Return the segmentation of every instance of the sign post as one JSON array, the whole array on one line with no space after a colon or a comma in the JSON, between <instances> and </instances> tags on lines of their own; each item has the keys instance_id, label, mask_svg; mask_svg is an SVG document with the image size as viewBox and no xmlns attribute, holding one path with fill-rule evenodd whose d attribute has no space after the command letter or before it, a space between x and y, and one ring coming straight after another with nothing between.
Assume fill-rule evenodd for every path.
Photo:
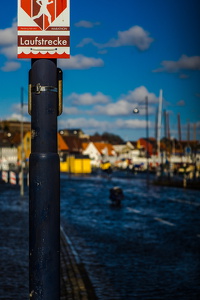
<instances>
[{"instance_id":1,"label":"sign post","mask_svg":"<svg viewBox=\"0 0 200 300\"><path fill-rule=\"evenodd\" d=\"M69 13L69 0L18 0L18 58L66 58L70 58L69 50L70 44L70 36Z\"/></svg>"},{"instance_id":2,"label":"sign post","mask_svg":"<svg viewBox=\"0 0 200 300\"><path fill-rule=\"evenodd\" d=\"M31 118L31 134L32 138L31 147L31 153L29 163L29 237L29 298L35 300L54 300L60 299L60 170L59 157L57 151L57 116L62 113L62 71L57 68L57 58L69 58L69 0L18 0L18 58L31 58L31 69L29 73L29 102L28 107Z\"/></svg>"}]
</instances>

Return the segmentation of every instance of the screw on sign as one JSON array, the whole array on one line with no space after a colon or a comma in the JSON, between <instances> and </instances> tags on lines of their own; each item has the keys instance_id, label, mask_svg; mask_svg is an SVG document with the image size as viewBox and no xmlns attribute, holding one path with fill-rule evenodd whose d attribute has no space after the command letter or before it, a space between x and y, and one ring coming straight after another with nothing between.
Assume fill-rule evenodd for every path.
<instances>
[{"instance_id":1,"label":"screw on sign","mask_svg":"<svg viewBox=\"0 0 200 300\"><path fill-rule=\"evenodd\" d=\"M70 36L69 29L70 31L69 18L69 0L18 0L18 58L70 58L69 51L69 40Z\"/></svg>"}]
</instances>

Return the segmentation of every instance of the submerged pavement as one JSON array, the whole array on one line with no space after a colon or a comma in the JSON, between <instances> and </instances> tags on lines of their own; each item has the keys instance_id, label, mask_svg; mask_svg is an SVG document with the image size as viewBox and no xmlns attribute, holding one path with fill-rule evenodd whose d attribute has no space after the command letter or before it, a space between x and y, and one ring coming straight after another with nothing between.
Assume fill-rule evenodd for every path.
<instances>
[{"instance_id":1,"label":"submerged pavement","mask_svg":"<svg viewBox=\"0 0 200 300\"><path fill-rule=\"evenodd\" d=\"M16 188L5 189L5 187L0 186L0 212L1 216L0 221L0 233L1 237L0 250L0 298L5 300L12 299L29 299L28 277L29 279L28 260L28 233L29 229L28 220L28 196L21 198ZM61 265L60 272L61 279L60 300L96 300L97 298L94 290L84 266L78 256L69 238L61 227L60 236L61 249L60 258Z\"/></svg>"},{"instance_id":2,"label":"submerged pavement","mask_svg":"<svg viewBox=\"0 0 200 300\"><path fill-rule=\"evenodd\" d=\"M96 295L88 275L86 271L83 263L82 263L69 238L65 233L61 226L61 253L60 257L61 261L61 300L72 300L70 299L79 300L93 300L97 299Z\"/></svg>"}]
</instances>

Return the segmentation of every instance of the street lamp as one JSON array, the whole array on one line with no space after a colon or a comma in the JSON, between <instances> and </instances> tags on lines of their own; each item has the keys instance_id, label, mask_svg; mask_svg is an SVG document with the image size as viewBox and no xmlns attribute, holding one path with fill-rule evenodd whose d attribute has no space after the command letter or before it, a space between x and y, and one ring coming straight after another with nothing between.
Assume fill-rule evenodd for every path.
<instances>
[{"instance_id":1,"label":"street lamp","mask_svg":"<svg viewBox=\"0 0 200 300\"><path fill-rule=\"evenodd\" d=\"M145 97L146 111L146 141L147 139L146 144L147 142L146 146L147 144L146 151L147 167L147 185L149 185L149 132L148 117L148 96Z\"/></svg>"},{"instance_id":2,"label":"street lamp","mask_svg":"<svg viewBox=\"0 0 200 300\"><path fill-rule=\"evenodd\" d=\"M145 99L146 115L146 152L147 168L147 187L149 184L149 133L148 116L148 96L146 96ZM139 109L138 108L134 108L133 111L134 114L138 114L139 113Z\"/></svg>"},{"instance_id":3,"label":"street lamp","mask_svg":"<svg viewBox=\"0 0 200 300\"><path fill-rule=\"evenodd\" d=\"M139 113L139 109L138 108L134 108L133 111L134 114L138 114Z\"/></svg>"}]
</instances>

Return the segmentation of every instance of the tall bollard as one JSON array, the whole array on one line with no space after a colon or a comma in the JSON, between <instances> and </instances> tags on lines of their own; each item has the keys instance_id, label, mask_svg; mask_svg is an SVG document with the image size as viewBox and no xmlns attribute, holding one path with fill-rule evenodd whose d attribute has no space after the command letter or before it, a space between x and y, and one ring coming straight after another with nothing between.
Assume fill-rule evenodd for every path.
<instances>
[{"instance_id":1,"label":"tall bollard","mask_svg":"<svg viewBox=\"0 0 200 300\"><path fill-rule=\"evenodd\" d=\"M31 122L32 142L30 160L29 217L29 287L30 299L39 300L59 300L60 296L60 193L60 182L59 157L57 153L57 131L58 99L58 79L56 59L32 59L32 67L29 73L29 109L31 116Z\"/></svg>"}]
</instances>

